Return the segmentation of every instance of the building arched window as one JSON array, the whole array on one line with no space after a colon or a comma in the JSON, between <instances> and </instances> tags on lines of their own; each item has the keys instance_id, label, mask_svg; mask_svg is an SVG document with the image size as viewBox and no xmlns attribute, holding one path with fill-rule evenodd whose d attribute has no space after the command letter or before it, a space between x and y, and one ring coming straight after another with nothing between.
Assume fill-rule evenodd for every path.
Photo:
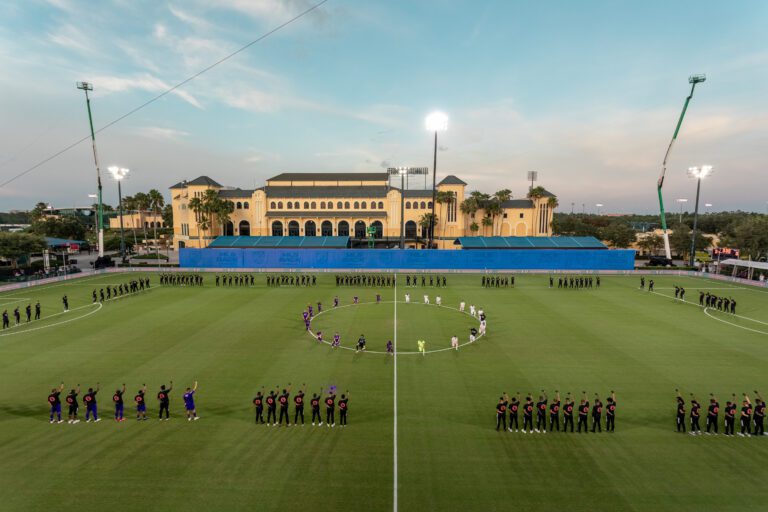
<instances>
[{"instance_id":1,"label":"building arched window","mask_svg":"<svg viewBox=\"0 0 768 512\"><path fill-rule=\"evenodd\" d=\"M422 209L426 209L426 205L424 201L423 200L420 204L420 208Z\"/></svg>"},{"instance_id":2,"label":"building arched window","mask_svg":"<svg viewBox=\"0 0 768 512\"><path fill-rule=\"evenodd\" d=\"M337 209L340 210L343 208L342 204L343 203L339 201L338 203L337 201Z\"/></svg>"},{"instance_id":3,"label":"building arched window","mask_svg":"<svg viewBox=\"0 0 768 512\"><path fill-rule=\"evenodd\" d=\"M361 204L361 209L363 209L363 210L367 209L367 204L364 200Z\"/></svg>"},{"instance_id":4,"label":"building arched window","mask_svg":"<svg viewBox=\"0 0 768 512\"><path fill-rule=\"evenodd\" d=\"M294 209L297 209L297 211L300 207L300 203L297 201L295 201L294 204Z\"/></svg>"},{"instance_id":5,"label":"building arched window","mask_svg":"<svg viewBox=\"0 0 768 512\"><path fill-rule=\"evenodd\" d=\"M360 205L359 202L355 201L354 204L354 209L356 210L360 209Z\"/></svg>"},{"instance_id":6,"label":"building arched window","mask_svg":"<svg viewBox=\"0 0 768 512\"><path fill-rule=\"evenodd\" d=\"M321 201L320 204L320 209L323 210L326 208L326 203L323 201Z\"/></svg>"},{"instance_id":7,"label":"building arched window","mask_svg":"<svg viewBox=\"0 0 768 512\"><path fill-rule=\"evenodd\" d=\"M380 201L378 204L378 209L383 210L384 208L384 203Z\"/></svg>"},{"instance_id":8,"label":"building arched window","mask_svg":"<svg viewBox=\"0 0 768 512\"><path fill-rule=\"evenodd\" d=\"M283 209L283 207L284 207L282 202L278 202L278 204L277 208L279 209Z\"/></svg>"},{"instance_id":9,"label":"building arched window","mask_svg":"<svg viewBox=\"0 0 768 512\"><path fill-rule=\"evenodd\" d=\"M270 204L270 208L273 209L277 208L276 207L276 204L273 200Z\"/></svg>"},{"instance_id":10,"label":"building arched window","mask_svg":"<svg viewBox=\"0 0 768 512\"><path fill-rule=\"evenodd\" d=\"M309 202L305 201L304 204L304 208L305 210L309 210L310 206Z\"/></svg>"},{"instance_id":11,"label":"building arched window","mask_svg":"<svg viewBox=\"0 0 768 512\"><path fill-rule=\"evenodd\" d=\"M249 209L249 204L248 202L244 202L243 205L243 209Z\"/></svg>"},{"instance_id":12,"label":"building arched window","mask_svg":"<svg viewBox=\"0 0 768 512\"><path fill-rule=\"evenodd\" d=\"M240 236L250 236L250 225L248 221L243 220L239 224L238 230Z\"/></svg>"},{"instance_id":13,"label":"building arched window","mask_svg":"<svg viewBox=\"0 0 768 512\"><path fill-rule=\"evenodd\" d=\"M348 201L344 203L344 209L350 209L350 204Z\"/></svg>"},{"instance_id":14,"label":"building arched window","mask_svg":"<svg viewBox=\"0 0 768 512\"><path fill-rule=\"evenodd\" d=\"M283 227L282 222L278 221L274 221L272 224L272 236L283 236Z\"/></svg>"},{"instance_id":15,"label":"building arched window","mask_svg":"<svg viewBox=\"0 0 768 512\"><path fill-rule=\"evenodd\" d=\"M415 221L411 220L405 223L405 238L415 239L417 235L417 225Z\"/></svg>"},{"instance_id":16,"label":"building arched window","mask_svg":"<svg viewBox=\"0 0 768 512\"><path fill-rule=\"evenodd\" d=\"M299 236L299 223L294 220L289 222L288 227L288 236Z\"/></svg>"},{"instance_id":17,"label":"building arched window","mask_svg":"<svg viewBox=\"0 0 768 512\"><path fill-rule=\"evenodd\" d=\"M238 201L236 204L236 209L242 209L242 203Z\"/></svg>"},{"instance_id":18,"label":"building arched window","mask_svg":"<svg viewBox=\"0 0 768 512\"><path fill-rule=\"evenodd\" d=\"M370 225L375 228L375 232L374 237L375 238L379 239L383 237L383 225L381 221L375 221Z\"/></svg>"},{"instance_id":19,"label":"building arched window","mask_svg":"<svg viewBox=\"0 0 768 512\"><path fill-rule=\"evenodd\" d=\"M365 222L360 220L355 223L354 228L354 234L355 238L357 238L361 239L366 238L366 226Z\"/></svg>"},{"instance_id":20,"label":"building arched window","mask_svg":"<svg viewBox=\"0 0 768 512\"><path fill-rule=\"evenodd\" d=\"M310 203L312 204L310 205L312 210L315 210L317 207L316 201L315 203L314 201Z\"/></svg>"},{"instance_id":21,"label":"building arched window","mask_svg":"<svg viewBox=\"0 0 768 512\"><path fill-rule=\"evenodd\" d=\"M427 204L427 208L430 209L431 209L433 204L432 201L429 201Z\"/></svg>"},{"instance_id":22,"label":"building arched window","mask_svg":"<svg viewBox=\"0 0 768 512\"><path fill-rule=\"evenodd\" d=\"M411 202L409 201L408 200L405 204L405 208L407 209L411 209Z\"/></svg>"},{"instance_id":23,"label":"building arched window","mask_svg":"<svg viewBox=\"0 0 768 512\"><path fill-rule=\"evenodd\" d=\"M305 236L312 236L312 237L316 236L316 225L314 221L310 220L308 220L305 224L304 232Z\"/></svg>"},{"instance_id":24,"label":"building arched window","mask_svg":"<svg viewBox=\"0 0 768 512\"><path fill-rule=\"evenodd\" d=\"M321 236L333 236L333 226L331 222L327 220L322 222L321 227Z\"/></svg>"},{"instance_id":25,"label":"building arched window","mask_svg":"<svg viewBox=\"0 0 768 512\"><path fill-rule=\"evenodd\" d=\"M337 232L338 236L349 236L349 225L347 221L340 221L338 225Z\"/></svg>"},{"instance_id":26,"label":"building arched window","mask_svg":"<svg viewBox=\"0 0 768 512\"><path fill-rule=\"evenodd\" d=\"M371 209L376 209L376 202L372 201L371 204Z\"/></svg>"},{"instance_id":27,"label":"building arched window","mask_svg":"<svg viewBox=\"0 0 768 512\"><path fill-rule=\"evenodd\" d=\"M234 234L234 226L232 221L227 221L224 227L224 236L233 236Z\"/></svg>"},{"instance_id":28,"label":"building arched window","mask_svg":"<svg viewBox=\"0 0 768 512\"><path fill-rule=\"evenodd\" d=\"M292 209L293 207L293 203L289 201L287 203L287 209Z\"/></svg>"}]
</instances>

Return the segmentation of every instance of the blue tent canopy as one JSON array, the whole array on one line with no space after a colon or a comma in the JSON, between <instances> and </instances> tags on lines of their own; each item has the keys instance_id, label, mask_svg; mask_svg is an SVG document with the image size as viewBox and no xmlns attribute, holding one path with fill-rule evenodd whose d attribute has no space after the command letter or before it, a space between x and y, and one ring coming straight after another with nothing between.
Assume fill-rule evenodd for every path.
<instances>
[{"instance_id":1,"label":"blue tent canopy","mask_svg":"<svg viewBox=\"0 0 768 512\"><path fill-rule=\"evenodd\" d=\"M460 237L455 240L454 245L459 245L464 249L608 249L605 245L594 237L569 237L565 236L551 237L507 237L493 236L491 237Z\"/></svg>"}]
</instances>

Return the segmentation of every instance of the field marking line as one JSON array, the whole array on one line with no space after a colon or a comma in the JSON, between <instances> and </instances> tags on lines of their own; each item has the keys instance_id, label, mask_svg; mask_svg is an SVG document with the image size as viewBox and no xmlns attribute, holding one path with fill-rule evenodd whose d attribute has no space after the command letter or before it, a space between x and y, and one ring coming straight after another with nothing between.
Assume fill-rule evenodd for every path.
<instances>
[{"instance_id":1,"label":"field marking line","mask_svg":"<svg viewBox=\"0 0 768 512\"><path fill-rule=\"evenodd\" d=\"M398 440L397 435L398 431L397 418L397 339L397 276L395 276L395 281L393 303L394 301L393 338L393 370L394 374L393 385L393 415L394 419L393 432L393 511L397 512L398 508Z\"/></svg>"},{"instance_id":2,"label":"field marking line","mask_svg":"<svg viewBox=\"0 0 768 512\"><path fill-rule=\"evenodd\" d=\"M705 315L711 318L721 322L753 332L768 335L768 332L749 328L744 326L739 325L717 317L710 314L709 312L709 308L705 306L704 311Z\"/></svg>"},{"instance_id":3,"label":"field marking line","mask_svg":"<svg viewBox=\"0 0 768 512\"><path fill-rule=\"evenodd\" d=\"M29 298L5 299L4 297L0 297L0 307L9 305L14 303L19 302L31 301L33 299Z\"/></svg>"},{"instance_id":4,"label":"field marking line","mask_svg":"<svg viewBox=\"0 0 768 512\"><path fill-rule=\"evenodd\" d=\"M73 281L77 281L77 284L105 277L110 275L109 272L95 276L78 278L79 277L72 277L56 284L35 285L22 288L20 292L3 293L0 297L13 296L23 293L29 292L31 290L39 289L44 291L53 288L75 284Z\"/></svg>"},{"instance_id":5,"label":"field marking line","mask_svg":"<svg viewBox=\"0 0 768 512\"><path fill-rule=\"evenodd\" d=\"M768 334L768 333L747 328L715 317L708 313L707 310L711 308L707 306L703 306L694 302L684 300L674 299L674 297L653 291L649 291L655 295L673 299L678 302L700 308L711 318L722 321L730 325L759 333ZM768 325L768 322L767 322L740 315L728 314L733 317L766 325Z\"/></svg>"},{"instance_id":6,"label":"field marking line","mask_svg":"<svg viewBox=\"0 0 768 512\"><path fill-rule=\"evenodd\" d=\"M382 301L379 303L373 301L363 302L356 304L348 304L325 310L312 317L316 318L326 312L349 307L364 305L380 304L399 303L404 303L404 301ZM427 304L420 302L409 302L408 304L427 306L449 309L474 318L468 312L462 312L457 308L450 306L439 306L432 304ZM429 350L424 353L428 354L437 353L447 351L454 350L451 346L439 349ZM406 351L401 353L396 351L399 355L420 355L419 351ZM365 350L366 353L377 354L389 354L385 351ZM354 347L340 346L338 348L351 351L356 351ZM311 330L306 331L317 341L317 336L315 332ZM467 341L459 345L459 348L475 343ZM332 346L331 342L323 339L322 343ZM475 342L476 342L486 335L483 334L476 337Z\"/></svg>"}]
</instances>

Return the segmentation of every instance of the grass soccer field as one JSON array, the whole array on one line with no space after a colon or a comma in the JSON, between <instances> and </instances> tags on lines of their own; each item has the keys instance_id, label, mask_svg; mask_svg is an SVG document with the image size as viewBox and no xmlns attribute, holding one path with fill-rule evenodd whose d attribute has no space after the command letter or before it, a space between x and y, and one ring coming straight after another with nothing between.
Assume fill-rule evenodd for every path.
<instances>
[{"instance_id":1,"label":"grass soccer field","mask_svg":"<svg viewBox=\"0 0 768 512\"><path fill-rule=\"evenodd\" d=\"M398 510L542 510L764 510L768 439L675 434L675 388L694 393L704 405L713 391L723 406L732 393L768 391L768 291L715 281L674 276L656 277L656 294L638 290L639 277L603 277L601 289L549 290L546 276L518 275L515 289L483 289L478 275L449 275L447 289L335 287L333 275L319 275L317 287L272 288L258 275L255 287L216 288L209 274L203 287L160 287L154 274L150 291L92 306L91 289L127 281L140 274L108 274L0 294L0 310L40 300L44 319L0 332L0 510L46 510L63 506L91 510L347 510L381 511ZM613 389L618 397L615 434L524 434L495 431L495 405L502 391L539 394L540 390L607 395ZM252 401L256 391L290 384L294 392L305 382L309 394L335 384L339 393L350 390L349 427L328 428L308 425L277 428L254 424ZM85 388L100 382L100 423L48 424L47 394L63 380L67 391L79 382ZM488 335L458 351L444 350L455 332L463 344L476 320L455 310L461 300L484 309L488 317ZM318 343L304 329L301 310L321 300L324 311L312 324L328 340L338 330L342 349ZM739 316L703 310L698 305L698 289L736 298ZM185 422L181 394L196 380L200 382L196 402L201 421ZM171 421L158 422L155 393L172 379ZM148 387L150 421L136 422L132 397L144 382ZM127 422L114 423L111 395L125 382ZM421 305L423 293L442 296L443 307ZM688 304L671 299L675 283L686 287ZM365 333L369 352L360 354L348 349ZM398 357L380 354L389 338L396 342ZM419 338L427 340L427 356L413 354ZM68 294L71 311L62 315L61 296ZM332 310L334 294L344 307ZM369 304L380 291L383 303ZM355 294L363 304L349 307ZM402 303L409 290L413 304Z\"/></svg>"}]
</instances>

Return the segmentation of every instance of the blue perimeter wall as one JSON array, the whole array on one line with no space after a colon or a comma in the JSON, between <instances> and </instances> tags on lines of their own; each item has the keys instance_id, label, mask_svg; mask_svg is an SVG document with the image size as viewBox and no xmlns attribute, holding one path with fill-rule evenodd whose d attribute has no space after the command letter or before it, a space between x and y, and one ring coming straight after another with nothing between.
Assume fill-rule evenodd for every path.
<instances>
[{"instance_id":1,"label":"blue perimeter wall","mask_svg":"<svg viewBox=\"0 0 768 512\"><path fill-rule=\"evenodd\" d=\"M380 249L180 249L180 264L181 268L252 269L362 269L385 270L399 269L420 270L548 270L633 270L635 250L537 250L533 249L521 250L502 249L498 250L414 250Z\"/></svg>"}]
</instances>

